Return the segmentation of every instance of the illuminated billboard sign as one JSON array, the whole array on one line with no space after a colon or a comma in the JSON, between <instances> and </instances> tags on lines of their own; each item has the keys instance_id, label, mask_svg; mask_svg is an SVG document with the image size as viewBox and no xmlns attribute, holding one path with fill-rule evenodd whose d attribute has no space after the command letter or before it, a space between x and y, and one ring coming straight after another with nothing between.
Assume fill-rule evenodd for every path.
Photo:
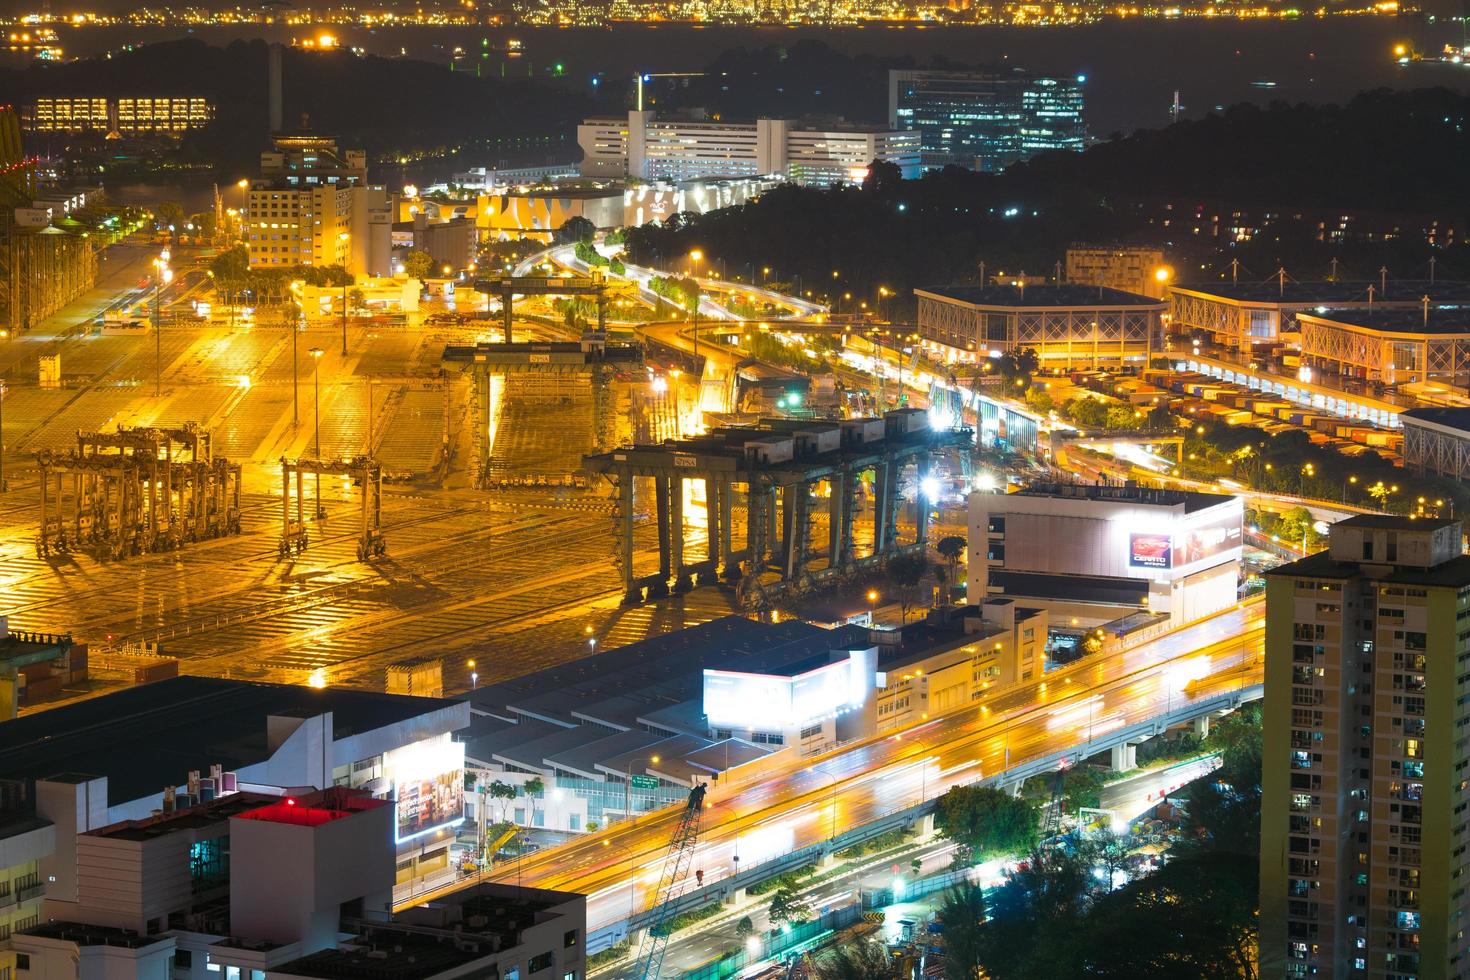
<instances>
[{"instance_id":1,"label":"illuminated billboard sign","mask_svg":"<svg viewBox=\"0 0 1470 980\"><path fill-rule=\"evenodd\" d=\"M1168 569L1172 567L1172 557L1173 549L1171 535L1160 533L1132 533L1130 537L1129 565L1133 567L1157 569Z\"/></svg>"},{"instance_id":2,"label":"illuminated billboard sign","mask_svg":"<svg viewBox=\"0 0 1470 980\"><path fill-rule=\"evenodd\" d=\"M848 657L795 675L764 674L706 669L703 682L703 709L709 725L720 728L780 731L802 727L816 720L832 717L865 703L872 687L877 653L870 651L849 651Z\"/></svg>"},{"instance_id":3,"label":"illuminated billboard sign","mask_svg":"<svg viewBox=\"0 0 1470 980\"><path fill-rule=\"evenodd\" d=\"M1235 509L1224 515L1218 516L1200 526L1183 529L1175 535L1175 565L1187 566L1219 556L1242 545L1242 518L1239 510Z\"/></svg>"},{"instance_id":4,"label":"illuminated billboard sign","mask_svg":"<svg viewBox=\"0 0 1470 980\"><path fill-rule=\"evenodd\" d=\"M422 741L388 752L385 757L385 768L394 788L397 816L394 840L403 841L443 828L457 825L463 821L464 744L452 740L447 734L439 738Z\"/></svg>"}]
</instances>

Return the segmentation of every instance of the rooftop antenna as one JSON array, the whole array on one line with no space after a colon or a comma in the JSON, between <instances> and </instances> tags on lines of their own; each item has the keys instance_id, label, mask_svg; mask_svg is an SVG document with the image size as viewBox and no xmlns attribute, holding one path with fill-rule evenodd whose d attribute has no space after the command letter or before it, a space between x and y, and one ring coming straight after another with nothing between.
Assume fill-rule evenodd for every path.
<instances>
[{"instance_id":1,"label":"rooftop antenna","mask_svg":"<svg viewBox=\"0 0 1470 980\"><path fill-rule=\"evenodd\" d=\"M982 287L986 285L986 262L982 259L979 264L980 280L980 284Z\"/></svg>"},{"instance_id":2,"label":"rooftop antenna","mask_svg":"<svg viewBox=\"0 0 1470 980\"><path fill-rule=\"evenodd\" d=\"M1238 283L1239 259L1234 257L1231 261L1231 272L1232 286Z\"/></svg>"},{"instance_id":3,"label":"rooftop antenna","mask_svg":"<svg viewBox=\"0 0 1470 980\"><path fill-rule=\"evenodd\" d=\"M1054 263L1054 282L1059 285L1062 283L1062 273L1061 269L1062 265L1060 261Z\"/></svg>"},{"instance_id":4,"label":"rooftop antenna","mask_svg":"<svg viewBox=\"0 0 1470 980\"><path fill-rule=\"evenodd\" d=\"M1375 288L1370 282L1370 284L1367 291L1368 299L1368 307L1371 309L1373 305Z\"/></svg>"},{"instance_id":5,"label":"rooftop antenna","mask_svg":"<svg viewBox=\"0 0 1470 980\"><path fill-rule=\"evenodd\" d=\"M1429 260L1429 282L1432 286L1435 281L1436 262L1437 260L1435 256L1431 256Z\"/></svg>"},{"instance_id":6,"label":"rooftop antenna","mask_svg":"<svg viewBox=\"0 0 1470 980\"><path fill-rule=\"evenodd\" d=\"M1330 263L1331 270L1329 276L1329 280L1334 282L1337 280L1338 270L1338 259L1333 257Z\"/></svg>"},{"instance_id":7,"label":"rooftop antenna","mask_svg":"<svg viewBox=\"0 0 1470 980\"><path fill-rule=\"evenodd\" d=\"M1284 265L1278 268L1277 274L1279 294L1284 296L1284 287L1286 276Z\"/></svg>"},{"instance_id":8,"label":"rooftop antenna","mask_svg":"<svg viewBox=\"0 0 1470 980\"><path fill-rule=\"evenodd\" d=\"M1182 109L1179 89L1173 90L1173 98L1170 112L1171 118L1171 122L1176 123L1179 121Z\"/></svg>"},{"instance_id":9,"label":"rooftop antenna","mask_svg":"<svg viewBox=\"0 0 1470 980\"><path fill-rule=\"evenodd\" d=\"M1421 299L1423 314L1423 323L1425 327L1427 327L1431 297L1426 293Z\"/></svg>"},{"instance_id":10,"label":"rooftop antenna","mask_svg":"<svg viewBox=\"0 0 1470 980\"><path fill-rule=\"evenodd\" d=\"M1020 273L1018 280L1018 285L1020 292L1020 298L1024 301L1024 296L1026 281L1026 274L1023 268Z\"/></svg>"},{"instance_id":11,"label":"rooftop antenna","mask_svg":"<svg viewBox=\"0 0 1470 980\"><path fill-rule=\"evenodd\" d=\"M1388 271L1386 266L1382 266L1379 271L1380 273L1380 291L1386 293L1386 278Z\"/></svg>"}]
</instances>

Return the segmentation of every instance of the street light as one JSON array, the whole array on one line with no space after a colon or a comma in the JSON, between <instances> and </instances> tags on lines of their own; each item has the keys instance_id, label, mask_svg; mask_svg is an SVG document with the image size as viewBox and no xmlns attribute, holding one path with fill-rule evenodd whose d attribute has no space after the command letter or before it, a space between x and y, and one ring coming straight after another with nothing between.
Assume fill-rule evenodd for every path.
<instances>
[{"instance_id":1,"label":"street light","mask_svg":"<svg viewBox=\"0 0 1470 980\"><path fill-rule=\"evenodd\" d=\"M314 412L314 453L317 460L321 459L320 435L319 362L324 352L320 347L313 347L308 351L313 360ZM320 488L320 472L315 474L316 494L316 519L321 521L325 516L321 503Z\"/></svg>"},{"instance_id":2,"label":"street light","mask_svg":"<svg viewBox=\"0 0 1470 980\"><path fill-rule=\"evenodd\" d=\"M478 675L476 669L476 661L470 658L467 662L467 667L471 670L472 690L477 688L477 683Z\"/></svg>"},{"instance_id":3,"label":"street light","mask_svg":"<svg viewBox=\"0 0 1470 980\"><path fill-rule=\"evenodd\" d=\"M631 768L634 763L645 761L655 765L660 764L660 756L656 754L651 756L630 758L625 767L625 813L632 823L636 825L636 817L631 808Z\"/></svg>"},{"instance_id":4,"label":"street light","mask_svg":"<svg viewBox=\"0 0 1470 980\"><path fill-rule=\"evenodd\" d=\"M698 338L699 320L700 286L698 278L698 264L703 260L703 252L697 248L690 251L689 258L691 263L692 279L694 286L693 321L692 329L694 358L698 359Z\"/></svg>"},{"instance_id":5,"label":"street light","mask_svg":"<svg viewBox=\"0 0 1470 980\"><path fill-rule=\"evenodd\" d=\"M155 397L161 396L161 288L172 280L172 271L168 265L170 250L164 249L153 263L158 272L155 282L154 322L156 346Z\"/></svg>"}]
</instances>

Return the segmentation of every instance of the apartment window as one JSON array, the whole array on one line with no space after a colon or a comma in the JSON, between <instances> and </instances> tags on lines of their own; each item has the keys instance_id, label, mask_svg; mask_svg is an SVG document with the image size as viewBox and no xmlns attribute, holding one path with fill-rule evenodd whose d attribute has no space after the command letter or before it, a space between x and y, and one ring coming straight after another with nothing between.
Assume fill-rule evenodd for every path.
<instances>
[{"instance_id":1,"label":"apartment window","mask_svg":"<svg viewBox=\"0 0 1470 980\"><path fill-rule=\"evenodd\" d=\"M564 933L564 948L574 948L578 943L578 934L576 930L571 930Z\"/></svg>"},{"instance_id":2,"label":"apartment window","mask_svg":"<svg viewBox=\"0 0 1470 980\"><path fill-rule=\"evenodd\" d=\"M176 949L175 956L175 966L180 969L188 970L192 968L192 951L184 949Z\"/></svg>"},{"instance_id":3,"label":"apartment window","mask_svg":"<svg viewBox=\"0 0 1470 980\"><path fill-rule=\"evenodd\" d=\"M22 971L29 971L30 967L30 963L29 954L23 953L15 953L15 969Z\"/></svg>"},{"instance_id":4,"label":"apartment window","mask_svg":"<svg viewBox=\"0 0 1470 980\"><path fill-rule=\"evenodd\" d=\"M528 969L529 973L534 974L547 969L553 965L554 959L552 952L548 951L531 958L528 964Z\"/></svg>"}]
</instances>

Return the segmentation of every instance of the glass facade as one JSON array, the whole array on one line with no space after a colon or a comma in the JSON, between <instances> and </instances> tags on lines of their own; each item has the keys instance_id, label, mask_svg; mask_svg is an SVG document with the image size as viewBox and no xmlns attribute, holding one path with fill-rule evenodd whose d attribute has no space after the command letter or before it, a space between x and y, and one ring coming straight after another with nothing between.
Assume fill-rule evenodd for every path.
<instances>
[{"instance_id":1,"label":"glass facade","mask_svg":"<svg viewBox=\"0 0 1470 980\"><path fill-rule=\"evenodd\" d=\"M1053 150L1083 150L1086 140L1084 113L1083 77L1069 78L1038 77L1022 71L1006 73L895 70L890 73L890 125L897 129L919 130L926 167L957 165L992 173L1037 153Z\"/></svg>"}]
</instances>

